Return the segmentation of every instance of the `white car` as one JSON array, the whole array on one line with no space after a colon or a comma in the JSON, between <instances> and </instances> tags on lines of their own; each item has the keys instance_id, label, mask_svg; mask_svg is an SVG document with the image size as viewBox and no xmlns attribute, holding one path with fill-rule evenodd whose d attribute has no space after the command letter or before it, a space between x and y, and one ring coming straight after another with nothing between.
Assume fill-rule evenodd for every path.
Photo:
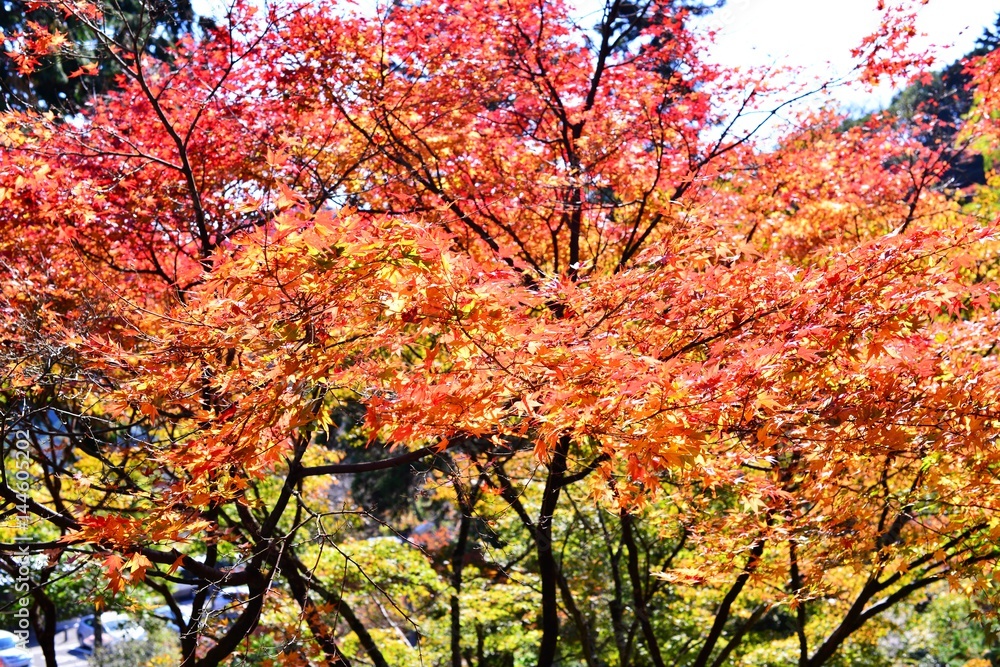
<instances>
[{"instance_id":1,"label":"white car","mask_svg":"<svg viewBox=\"0 0 1000 667\"><path fill-rule=\"evenodd\" d=\"M147 635L146 630L135 622L130 616L116 612L105 612L101 614L102 636L102 644L108 646L123 641L136 641L144 639ZM87 615L79 619L76 628L78 641L81 647L92 650L94 646L94 615Z\"/></svg>"},{"instance_id":2,"label":"white car","mask_svg":"<svg viewBox=\"0 0 1000 667\"><path fill-rule=\"evenodd\" d=\"M34 667L34 662L31 653L22 646L17 636L10 632L4 631L0 631L0 666L5 667Z\"/></svg>"},{"instance_id":3,"label":"white car","mask_svg":"<svg viewBox=\"0 0 1000 667\"><path fill-rule=\"evenodd\" d=\"M234 618L240 614L246 604L249 597L249 588L245 585L221 588L212 596L211 605L212 612L220 613L225 618Z\"/></svg>"},{"instance_id":4,"label":"white car","mask_svg":"<svg viewBox=\"0 0 1000 667\"><path fill-rule=\"evenodd\" d=\"M231 619L239 615L249 596L249 588L244 585L221 588L214 591L209 597L206 606L209 616ZM166 621L173 629L179 629L177 622L169 606L164 605L153 610L152 615L156 618ZM192 603L178 603L178 607L181 613L185 625L189 623L193 609Z\"/></svg>"},{"instance_id":5,"label":"white car","mask_svg":"<svg viewBox=\"0 0 1000 667\"><path fill-rule=\"evenodd\" d=\"M169 606L165 605L153 610L152 615L157 618L167 622L169 626L175 629L181 629ZM178 606L182 616L182 621L184 625L188 624L190 620L193 607L191 603L179 603Z\"/></svg>"}]
</instances>

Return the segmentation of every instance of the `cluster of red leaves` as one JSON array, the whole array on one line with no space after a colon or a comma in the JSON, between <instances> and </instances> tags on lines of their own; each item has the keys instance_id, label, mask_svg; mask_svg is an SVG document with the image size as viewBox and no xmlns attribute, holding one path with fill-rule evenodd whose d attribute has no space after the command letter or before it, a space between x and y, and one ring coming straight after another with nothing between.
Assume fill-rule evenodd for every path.
<instances>
[{"instance_id":1,"label":"cluster of red leaves","mask_svg":"<svg viewBox=\"0 0 1000 667\"><path fill-rule=\"evenodd\" d=\"M860 80L870 85L876 85L886 80L893 83L905 83L913 76L927 71L934 63L934 57L929 53L913 50L911 46L911 40L918 35L914 24L918 13L909 7L912 3L893 4L887 7L885 2L880 1L878 7L883 14L879 27L875 32L865 37L859 46L852 50L851 55L859 61ZM922 0L920 4L926 4L927 0Z\"/></svg>"},{"instance_id":2,"label":"cluster of red leaves","mask_svg":"<svg viewBox=\"0 0 1000 667\"><path fill-rule=\"evenodd\" d=\"M294 438L327 425L339 400L363 403L370 435L409 450L472 435L502 443L529 441L543 463L564 438L603 460L595 493L611 505L641 504L669 470L741 493L749 511L738 516L702 516L702 536L742 534L716 528L756 520L757 510L791 505L788 479L746 475L746 465L793 455L807 462L795 498L824 510L802 517L799 529L827 536L815 549L845 552L843 540L879 530L875 505L850 510L861 529L827 528L828 517L844 510L844 480L873 478L872 461L939 459L935 494L951 498L958 523L979 521L993 503L968 502L990 484L998 382L995 355L982 353L998 334L992 281L971 282L967 270L995 229L964 220L946 196L929 188L940 168L933 153L883 120L840 132L836 116L820 114L769 153L705 138L716 111L704 89L717 75L697 59L698 40L683 30L682 15L650 24L640 46L613 52L600 64L560 3L486 0L469 12L459 3L403 5L377 18L342 17L320 6L257 19L246 9L235 28L203 44L183 43L170 67L136 58L120 90L92 104L78 126L25 114L4 116L0 195L3 262L14 281L4 287L5 370L15 385L37 390L57 363L75 371L62 390L123 421L142 420L151 437L138 443L149 487L134 498L142 514L89 513L81 501L76 537L128 554L134 545L181 543L201 506L241 501L248 483L279 470ZM896 14L863 52L869 80L911 67L899 61L910 21ZM931 540L939 525L929 521L919 529Z\"/></svg>"}]
</instances>

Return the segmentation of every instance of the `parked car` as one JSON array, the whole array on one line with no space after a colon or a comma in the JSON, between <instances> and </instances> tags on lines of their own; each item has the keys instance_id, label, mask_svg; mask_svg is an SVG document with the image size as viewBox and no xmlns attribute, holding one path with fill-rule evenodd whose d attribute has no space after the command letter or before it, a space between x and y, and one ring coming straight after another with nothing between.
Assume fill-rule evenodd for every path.
<instances>
[{"instance_id":1,"label":"parked car","mask_svg":"<svg viewBox=\"0 0 1000 667\"><path fill-rule=\"evenodd\" d=\"M241 613L249 597L249 588L245 585L221 588L211 597L211 608L213 612L220 612L223 617L230 618L234 618Z\"/></svg>"},{"instance_id":2,"label":"parked car","mask_svg":"<svg viewBox=\"0 0 1000 667\"><path fill-rule=\"evenodd\" d=\"M145 639L147 633L145 629L137 623L128 615L117 612L105 612L101 614L102 636L102 641L105 646L111 645L122 641L135 641ZM88 615L80 618L76 626L78 642L84 649L93 649L94 643L94 615Z\"/></svg>"},{"instance_id":3,"label":"parked car","mask_svg":"<svg viewBox=\"0 0 1000 667\"><path fill-rule=\"evenodd\" d=\"M209 617L231 619L237 617L241 612L249 597L249 588L244 585L215 589L211 592L205 605ZM180 629L169 606L165 605L153 610L152 615L167 622L175 631ZM189 622L193 608L192 603L178 603L178 607L181 612L185 626Z\"/></svg>"},{"instance_id":4,"label":"parked car","mask_svg":"<svg viewBox=\"0 0 1000 667\"><path fill-rule=\"evenodd\" d=\"M166 621L169 626L174 629L179 631L180 627L169 606L165 605L153 610L152 615L156 618ZM193 608L191 603L179 603L178 606L182 616L182 620L185 625L189 622Z\"/></svg>"},{"instance_id":5,"label":"parked car","mask_svg":"<svg viewBox=\"0 0 1000 667\"><path fill-rule=\"evenodd\" d=\"M34 662L31 653L22 645L17 636L10 632L6 631L0 631L0 666L5 667L34 667Z\"/></svg>"}]
</instances>

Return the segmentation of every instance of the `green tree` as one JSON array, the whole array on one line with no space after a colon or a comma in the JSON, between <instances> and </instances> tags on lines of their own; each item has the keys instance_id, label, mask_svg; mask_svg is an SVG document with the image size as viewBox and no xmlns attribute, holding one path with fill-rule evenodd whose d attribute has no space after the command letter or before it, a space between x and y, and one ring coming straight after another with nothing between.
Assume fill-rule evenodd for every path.
<instances>
[{"instance_id":1,"label":"green tree","mask_svg":"<svg viewBox=\"0 0 1000 667\"><path fill-rule=\"evenodd\" d=\"M93 32L72 15L67 16L60 8L58 2L49 2L33 8L27 0L3 0L0 15L0 30L5 38L4 57L0 57L0 111L30 107L67 113L78 111L91 96L107 91L115 86L115 77L123 73L106 51L109 43L131 43L156 58L169 58L169 49L182 35L191 34L197 24L190 0L165 0L151 4L140 0L125 0L114 3L115 10L105 13L101 20L108 41L97 40ZM30 72L13 57L15 40L20 37L56 31L66 37L66 42L40 61Z\"/></svg>"}]
</instances>

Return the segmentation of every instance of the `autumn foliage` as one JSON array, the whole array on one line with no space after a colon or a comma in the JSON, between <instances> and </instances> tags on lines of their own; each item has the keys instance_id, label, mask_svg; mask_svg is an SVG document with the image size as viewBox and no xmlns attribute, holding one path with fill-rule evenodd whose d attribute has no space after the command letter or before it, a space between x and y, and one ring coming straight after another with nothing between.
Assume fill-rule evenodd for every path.
<instances>
[{"instance_id":1,"label":"autumn foliage","mask_svg":"<svg viewBox=\"0 0 1000 667\"><path fill-rule=\"evenodd\" d=\"M272 664L463 664L612 665L720 665L754 656L762 623L780 613L793 619L787 664L825 665L884 611L943 581L988 595L1000 526L996 489L998 397L995 206L940 186L954 148L921 141L922 126L877 115L852 126L830 109L804 106L781 132L757 124L801 92L773 85L765 72L730 72L709 64L710 42L689 27L694 6L609 0L592 31L557 0L403 3L355 14L321 3L268 7L236 3L216 28L180 39L168 60L147 55L139 32L106 45L122 72L116 87L70 118L24 110L0 115L0 330L5 443L23 427L33 431L31 498L0 484L5 509L29 513L50 573L69 559L102 564L108 601L146 585L179 614L171 589L183 576L201 586L181 640L185 665L215 665L269 635ZM860 79L911 75L928 60L906 51L912 17L891 7L881 30L857 49ZM347 480L417 466L413 506L434 495L436 520L402 512L389 519L350 497ZM427 577L422 593L345 572L365 572L359 545L380 526L411 535L410 570ZM969 64L978 95L968 145L995 151L998 96L996 53ZM207 613L211 586L247 585L249 599L224 623ZM58 32L14 36L19 67L64 47ZM522 585L531 608L492 618L483 600ZM106 38L99 6L55 0L49 4ZM671 599L701 610L683 631L671 627ZM504 646L489 629L511 623L526 628ZM46 587L38 582L34 612L41 628ZM496 545L526 549L516 561ZM359 521L347 537L336 521Z\"/></svg>"}]
</instances>

